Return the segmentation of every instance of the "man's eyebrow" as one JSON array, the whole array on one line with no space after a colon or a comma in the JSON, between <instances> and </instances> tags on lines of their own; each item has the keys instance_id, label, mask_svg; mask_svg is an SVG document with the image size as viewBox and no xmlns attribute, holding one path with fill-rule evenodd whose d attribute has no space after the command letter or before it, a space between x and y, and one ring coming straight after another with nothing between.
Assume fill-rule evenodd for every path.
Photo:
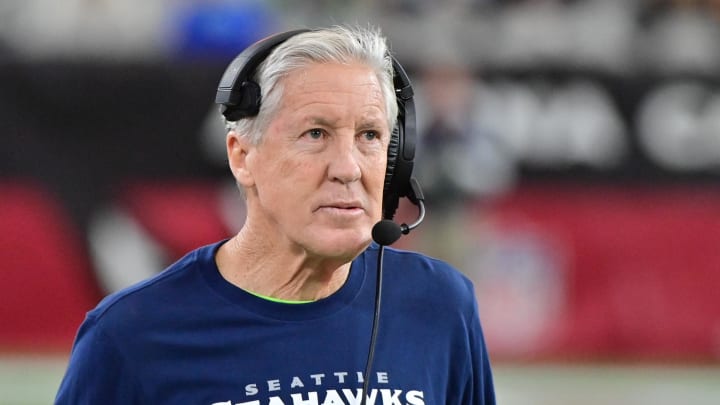
<instances>
[{"instance_id":1,"label":"man's eyebrow","mask_svg":"<svg viewBox=\"0 0 720 405\"><path fill-rule=\"evenodd\" d=\"M366 128L375 129L383 126L385 122L384 120L375 118L368 118L360 121L358 125L359 128Z\"/></svg>"},{"instance_id":2,"label":"man's eyebrow","mask_svg":"<svg viewBox=\"0 0 720 405\"><path fill-rule=\"evenodd\" d=\"M379 119L368 118L370 119L363 119L358 123L357 128L362 129L377 129L383 126L384 122ZM331 127L335 126L339 120L335 119L328 119L323 117L319 117L309 117L307 120L311 125L315 125Z\"/></svg>"},{"instance_id":3,"label":"man's eyebrow","mask_svg":"<svg viewBox=\"0 0 720 405\"><path fill-rule=\"evenodd\" d=\"M337 124L337 120L329 120L323 117L311 117L307 120L313 125L316 125L332 127L336 122Z\"/></svg>"}]
</instances>

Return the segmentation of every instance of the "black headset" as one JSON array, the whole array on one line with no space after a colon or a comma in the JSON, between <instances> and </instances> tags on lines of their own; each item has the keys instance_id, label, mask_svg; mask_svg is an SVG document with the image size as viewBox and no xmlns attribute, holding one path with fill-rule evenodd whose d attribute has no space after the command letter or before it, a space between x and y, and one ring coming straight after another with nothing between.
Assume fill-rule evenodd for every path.
<instances>
[{"instance_id":1,"label":"black headset","mask_svg":"<svg viewBox=\"0 0 720 405\"><path fill-rule=\"evenodd\" d=\"M383 195L383 219L392 220L398 207L400 198L407 197L416 205L418 200L411 181L417 139L415 109L413 97L414 93L409 79L403 68L395 58L391 56L394 72L393 79L398 107L397 123L392 132L388 149L387 164ZM258 67L269 55L274 48L295 35L312 31L307 29L301 29L276 34L263 39L251 45L238 55L225 70L218 87L215 102L220 105L220 111L228 121L236 121L243 118L252 117L258 114L261 102L261 90L254 77Z\"/></svg>"}]
</instances>

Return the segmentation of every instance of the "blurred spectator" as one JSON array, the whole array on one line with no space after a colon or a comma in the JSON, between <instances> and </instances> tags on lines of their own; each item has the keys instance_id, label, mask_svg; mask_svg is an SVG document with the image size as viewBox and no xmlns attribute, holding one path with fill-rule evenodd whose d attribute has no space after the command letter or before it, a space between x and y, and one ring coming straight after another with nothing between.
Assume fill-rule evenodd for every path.
<instances>
[{"instance_id":1,"label":"blurred spectator","mask_svg":"<svg viewBox=\"0 0 720 405\"><path fill-rule=\"evenodd\" d=\"M715 74L720 68L720 49L717 45L720 34L720 26L718 22L720 6L718 1L658 1L649 3L644 12L644 17L642 21L646 26L642 40L640 55L644 56L642 67L655 70L665 74L686 74L690 73Z\"/></svg>"},{"instance_id":2,"label":"blurred spectator","mask_svg":"<svg viewBox=\"0 0 720 405\"><path fill-rule=\"evenodd\" d=\"M481 126L474 117L479 87L472 71L460 64L445 64L435 58L436 63L426 66L420 73L418 87L420 131L418 154L417 173L423 184L429 206L443 210L479 196L499 193L512 182L512 163L500 139Z\"/></svg>"},{"instance_id":3,"label":"blurred spectator","mask_svg":"<svg viewBox=\"0 0 720 405\"><path fill-rule=\"evenodd\" d=\"M263 2L254 0L237 1L223 0L213 0L209 1L194 1L179 9L173 23L173 30L175 37L172 41L173 53L186 57L197 58L232 58L249 45L270 33L277 31L279 23L274 11Z\"/></svg>"},{"instance_id":4,"label":"blurred spectator","mask_svg":"<svg viewBox=\"0 0 720 405\"><path fill-rule=\"evenodd\" d=\"M466 221L469 202L479 198L500 193L512 185L515 176L514 163L501 141L493 134L485 130L474 118L478 93L477 81L474 72L462 62L458 54L440 53L426 60L433 61L422 68L417 78L419 142L418 155L415 172L424 189L429 215L424 226L426 230L419 237L421 246L433 255L459 263L469 254L468 247L470 229Z\"/></svg>"},{"instance_id":5,"label":"blurred spectator","mask_svg":"<svg viewBox=\"0 0 720 405\"><path fill-rule=\"evenodd\" d=\"M720 0L650 0L647 8L652 9L663 9L667 10L671 9L680 10L692 10L692 9L703 12L703 13L708 12L716 18L720 18Z\"/></svg>"},{"instance_id":6,"label":"blurred spectator","mask_svg":"<svg viewBox=\"0 0 720 405\"><path fill-rule=\"evenodd\" d=\"M49 0L5 0L0 7L0 38L5 38L9 47L22 57L33 59L39 58L133 60L155 60L178 54L194 57L224 57L238 53L243 48L268 33L276 30L277 22L275 11L263 2L255 0L234 1L224 0L155 0L151 1L135 0L67 0L60 2Z\"/></svg>"},{"instance_id":7,"label":"blurred spectator","mask_svg":"<svg viewBox=\"0 0 720 405\"><path fill-rule=\"evenodd\" d=\"M20 57L32 59L45 58L100 58L113 60L139 57L152 58L162 55L165 41L165 20L175 1L161 0L148 1L136 0L65 0L60 2L49 0L4 0L0 12L0 36L4 36L8 44Z\"/></svg>"},{"instance_id":8,"label":"blurred spectator","mask_svg":"<svg viewBox=\"0 0 720 405\"><path fill-rule=\"evenodd\" d=\"M505 1L493 0L386 0L384 1L376 1L374 6L384 9L387 12L416 16L417 17L431 15L450 10L454 13L461 14L499 3L503 3Z\"/></svg>"}]
</instances>

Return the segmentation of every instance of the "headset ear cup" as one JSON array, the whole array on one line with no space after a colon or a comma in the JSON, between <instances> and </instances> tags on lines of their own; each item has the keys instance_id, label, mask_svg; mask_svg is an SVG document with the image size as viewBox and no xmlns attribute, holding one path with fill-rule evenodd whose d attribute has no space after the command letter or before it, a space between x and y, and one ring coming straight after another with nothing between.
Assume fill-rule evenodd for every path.
<instances>
[{"instance_id":1,"label":"headset ear cup","mask_svg":"<svg viewBox=\"0 0 720 405\"><path fill-rule=\"evenodd\" d=\"M399 206L399 200L404 197L409 197L414 194L411 184L414 161L416 137L415 111L413 97L414 93L409 79L405 71L396 59L392 58L394 72L393 80L398 108L397 123L392 132L388 148L388 155L383 198L383 219L392 220Z\"/></svg>"},{"instance_id":2,"label":"headset ear cup","mask_svg":"<svg viewBox=\"0 0 720 405\"><path fill-rule=\"evenodd\" d=\"M399 200L400 196L397 192L396 180L394 176L400 147L400 142L401 136L400 131L402 130L400 126L396 125L393 130L389 142L387 156L387 162L383 194L383 219L392 219L399 204Z\"/></svg>"},{"instance_id":3,"label":"headset ear cup","mask_svg":"<svg viewBox=\"0 0 720 405\"><path fill-rule=\"evenodd\" d=\"M243 118L242 111L238 110L238 109L231 106L221 105L220 107L220 111L227 120L231 122L237 121Z\"/></svg>"},{"instance_id":4,"label":"headset ear cup","mask_svg":"<svg viewBox=\"0 0 720 405\"><path fill-rule=\"evenodd\" d=\"M244 118L256 116L258 114L261 102L261 91L259 85L251 80L242 82L237 91L239 95L239 100L235 103L228 103L221 105L221 112L228 121L236 121Z\"/></svg>"},{"instance_id":5,"label":"headset ear cup","mask_svg":"<svg viewBox=\"0 0 720 405\"><path fill-rule=\"evenodd\" d=\"M261 63L265 60L275 47L297 34L310 31L305 29L301 29L272 35L251 45L234 58L223 74L217 89L214 102L221 105L221 112L228 121L236 121L243 118L252 117L258 114L261 102L261 91L258 83L253 80L256 70Z\"/></svg>"}]
</instances>

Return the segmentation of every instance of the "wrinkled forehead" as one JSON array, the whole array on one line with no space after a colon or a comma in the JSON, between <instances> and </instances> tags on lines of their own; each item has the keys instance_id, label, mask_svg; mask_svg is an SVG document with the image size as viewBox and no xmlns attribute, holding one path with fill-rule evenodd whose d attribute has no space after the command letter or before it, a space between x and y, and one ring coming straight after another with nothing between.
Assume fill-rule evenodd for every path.
<instances>
[{"instance_id":1,"label":"wrinkled forehead","mask_svg":"<svg viewBox=\"0 0 720 405\"><path fill-rule=\"evenodd\" d=\"M292 71L283 78L281 84L283 88L283 107L297 107L293 104L321 104L345 103L349 106L361 108L375 108L386 115L386 101L378 79L371 68L359 63L352 64L324 63L310 65L305 68Z\"/></svg>"}]
</instances>

